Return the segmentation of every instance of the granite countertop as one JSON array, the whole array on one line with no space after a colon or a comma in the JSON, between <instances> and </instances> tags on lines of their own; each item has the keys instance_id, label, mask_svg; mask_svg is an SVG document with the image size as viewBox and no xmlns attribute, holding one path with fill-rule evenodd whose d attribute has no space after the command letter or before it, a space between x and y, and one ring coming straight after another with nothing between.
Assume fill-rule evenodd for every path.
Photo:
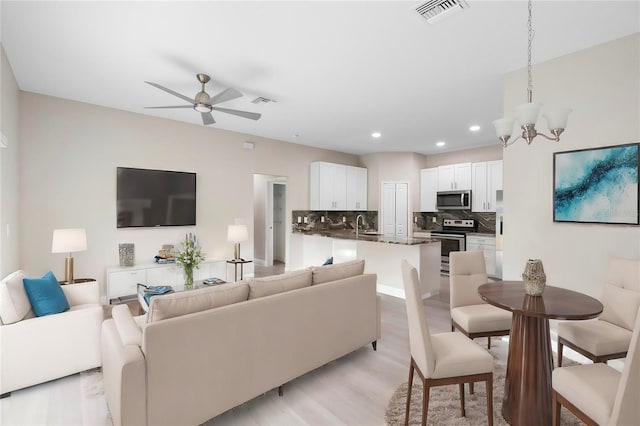
<instances>
[{"instance_id":1,"label":"granite countertop","mask_svg":"<svg viewBox=\"0 0 640 426\"><path fill-rule=\"evenodd\" d=\"M406 245L410 245L429 244L439 242L441 241L437 239L427 238L402 238L388 237L380 234L364 233L360 233L357 239L354 231L347 230L349 231L306 231L308 232L294 231L293 233L305 235L327 237L341 239L346 239L360 241L377 242L382 243Z\"/></svg>"}]
</instances>

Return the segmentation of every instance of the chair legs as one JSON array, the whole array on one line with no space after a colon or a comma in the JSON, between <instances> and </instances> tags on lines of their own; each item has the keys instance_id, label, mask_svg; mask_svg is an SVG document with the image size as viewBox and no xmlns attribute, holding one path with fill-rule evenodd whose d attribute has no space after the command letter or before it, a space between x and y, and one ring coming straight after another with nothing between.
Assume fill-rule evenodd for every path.
<instances>
[{"instance_id":1,"label":"chair legs","mask_svg":"<svg viewBox=\"0 0 640 426\"><path fill-rule=\"evenodd\" d=\"M488 422L488 426L493 426L493 374L490 374L485 383L486 387L487 410Z\"/></svg>"},{"instance_id":2,"label":"chair legs","mask_svg":"<svg viewBox=\"0 0 640 426\"><path fill-rule=\"evenodd\" d=\"M412 358L410 360L405 417L405 426L407 426L409 418L414 372L417 372L423 387L422 425L426 426L429 404L430 388L435 386L459 384L461 416L466 417L465 402L465 395L464 384L469 382L471 389L475 381L484 381L486 386L488 426L493 426L493 373L480 374L476 375L457 377L438 379L428 379L424 377Z\"/></svg>"},{"instance_id":3,"label":"chair legs","mask_svg":"<svg viewBox=\"0 0 640 426\"><path fill-rule=\"evenodd\" d=\"M408 382L407 397L406 405L405 418L405 426L409 425L408 424L409 413L410 409L410 405L412 389L413 378L414 368L413 359L411 359L410 365Z\"/></svg>"},{"instance_id":4,"label":"chair legs","mask_svg":"<svg viewBox=\"0 0 640 426\"><path fill-rule=\"evenodd\" d=\"M491 336L487 336L487 349L490 350L491 348Z\"/></svg>"},{"instance_id":5,"label":"chair legs","mask_svg":"<svg viewBox=\"0 0 640 426\"><path fill-rule=\"evenodd\" d=\"M557 366L560 367L562 366L563 353L563 349L564 345L560 342L560 339L558 339L557 349L558 355Z\"/></svg>"}]
</instances>

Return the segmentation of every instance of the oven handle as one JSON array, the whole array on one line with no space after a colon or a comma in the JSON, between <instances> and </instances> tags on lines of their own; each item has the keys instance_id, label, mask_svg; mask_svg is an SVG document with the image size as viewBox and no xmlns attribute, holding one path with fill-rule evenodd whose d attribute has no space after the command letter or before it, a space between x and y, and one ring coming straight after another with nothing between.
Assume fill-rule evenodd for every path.
<instances>
[{"instance_id":1,"label":"oven handle","mask_svg":"<svg viewBox=\"0 0 640 426\"><path fill-rule=\"evenodd\" d=\"M466 239L464 235L454 234L440 234L432 232L431 235L432 237L437 238L442 238L451 239L462 240Z\"/></svg>"}]
</instances>

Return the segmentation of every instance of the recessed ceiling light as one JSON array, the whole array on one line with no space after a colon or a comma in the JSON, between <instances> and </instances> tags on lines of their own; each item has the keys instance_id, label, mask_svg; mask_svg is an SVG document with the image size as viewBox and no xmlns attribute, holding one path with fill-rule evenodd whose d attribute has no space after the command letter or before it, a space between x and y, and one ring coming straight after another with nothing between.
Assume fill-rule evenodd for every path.
<instances>
[{"instance_id":1,"label":"recessed ceiling light","mask_svg":"<svg viewBox=\"0 0 640 426\"><path fill-rule=\"evenodd\" d=\"M473 132L476 132L480 130L480 126L478 125L473 125L469 127L469 130Z\"/></svg>"},{"instance_id":2,"label":"recessed ceiling light","mask_svg":"<svg viewBox=\"0 0 640 426\"><path fill-rule=\"evenodd\" d=\"M379 132L373 132L371 135L371 137L375 138L379 138L381 137L381 133Z\"/></svg>"},{"instance_id":3,"label":"recessed ceiling light","mask_svg":"<svg viewBox=\"0 0 640 426\"><path fill-rule=\"evenodd\" d=\"M441 147L445 145L446 143L443 141L438 141L436 144L436 146Z\"/></svg>"}]
</instances>

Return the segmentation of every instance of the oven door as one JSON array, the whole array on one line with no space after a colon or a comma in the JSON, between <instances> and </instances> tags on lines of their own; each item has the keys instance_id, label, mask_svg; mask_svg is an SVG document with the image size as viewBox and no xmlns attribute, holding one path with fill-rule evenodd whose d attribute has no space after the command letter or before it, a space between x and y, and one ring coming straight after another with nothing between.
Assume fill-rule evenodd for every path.
<instances>
[{"instance_id":1,"label":"oven door","mask_svg":"<svg viewBox=\"0 0 640 426\"><path fill-rule=\"evenodd\" d=\"M431 236L440 240L441 242L441 273L448 275L449 273L449 253L456 251L465 251L465 235L457 234L448 234L435 232L431 231Z\"/></svg>"}]
</instances>

